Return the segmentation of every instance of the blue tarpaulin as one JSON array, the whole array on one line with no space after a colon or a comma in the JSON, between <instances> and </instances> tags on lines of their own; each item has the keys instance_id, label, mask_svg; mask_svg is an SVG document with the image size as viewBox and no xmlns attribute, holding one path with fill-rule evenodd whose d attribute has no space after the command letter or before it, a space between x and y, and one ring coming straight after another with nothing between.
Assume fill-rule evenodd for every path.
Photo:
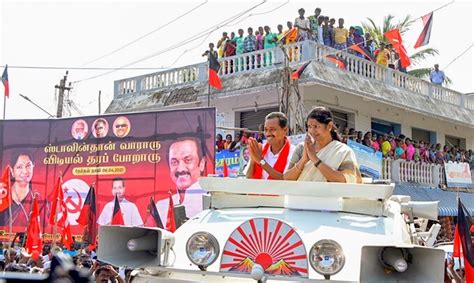
<instances>
[{"instance_id":1,"label":"blue tarpaulin","mask_svg":"<svg viewBox=\"0 0 474 283\"><path fill-rule=\"evenodd\" d=\"M423 187L415 186L408 184L397 184L394 191L393 195L409 195L412 201L439 201L439 205L438 210L439 216L457 216L457 193L450 191L445 191L438 188ZM463 203L468 210L471 216L474 216L474 194L470 193L460 192L459 195Z\"/></svg>"}]
</instances>

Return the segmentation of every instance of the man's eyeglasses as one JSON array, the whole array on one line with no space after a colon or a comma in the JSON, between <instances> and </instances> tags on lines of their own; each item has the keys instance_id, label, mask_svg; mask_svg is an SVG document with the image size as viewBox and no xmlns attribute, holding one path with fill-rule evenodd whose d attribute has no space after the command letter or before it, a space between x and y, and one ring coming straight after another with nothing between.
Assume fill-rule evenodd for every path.
<instances>
[{"instance_id":1,"label":"man's eyeglasses","mask_svg":"<svg viewBox=\"0 0 474 283\"><path fill-rule=\"evenodd\" d=\"M125 128L129 126L126 124L118 124L114 126L116 127L114 128Z\"/></svg>"}]
</instances>

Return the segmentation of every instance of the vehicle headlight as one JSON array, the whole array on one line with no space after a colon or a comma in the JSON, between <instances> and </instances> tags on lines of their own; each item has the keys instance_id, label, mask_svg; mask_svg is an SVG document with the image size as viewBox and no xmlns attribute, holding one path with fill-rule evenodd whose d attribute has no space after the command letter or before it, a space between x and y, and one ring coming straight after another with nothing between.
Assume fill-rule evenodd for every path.
<instances>
[{"instance_id":1,"label":"vehicle headlight","mask_svg":"<svg viewBox=\"0 0 474 283\"><path fill-rule=\"evenodd\" d=\"M192 263L196 265L201 269L205 268L215 262L219 254L219 245L217 240L214 236L209 233L205 232L197 232L190 237L187 242L186 247L186 252L188 257Z\"/></svg>"},{"instance_id":2,"label":"vehicle headlight","mask_svg":"<svg viewBox=\"0 0 474 283\"><path fill-rule=\"evenodd\" d=\"M337 274L343 267L345 262L345 257L343 251L341 247L337 242L332 240L325 239L319 241L314 244L310 250L309 255L309 261L313 269L318 273L325 276Z\"/></svg>"}]
</instances>

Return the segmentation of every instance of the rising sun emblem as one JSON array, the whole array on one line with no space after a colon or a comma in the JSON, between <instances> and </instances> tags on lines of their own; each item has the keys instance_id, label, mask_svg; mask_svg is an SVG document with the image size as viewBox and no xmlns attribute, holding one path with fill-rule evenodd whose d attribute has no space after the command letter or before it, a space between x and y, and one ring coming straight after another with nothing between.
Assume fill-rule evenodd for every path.
<instances>
[{"instance_id":1,"label":"rising sun emblem","mask_svg":"<svg viewBox=\"0 0 474 283\"><path fill-rule=\"evenodd\" d=\"M300 237L295 230L287 224L277 219L261 218L256 218L247 221L240 225L237 229L233 231L225 245L222 256L220 271L250 273L255 263L260 264L268 275L278 275L304 277L308 277L308 270L306 252L304 245Z\"/></svg>"}]
</instances>

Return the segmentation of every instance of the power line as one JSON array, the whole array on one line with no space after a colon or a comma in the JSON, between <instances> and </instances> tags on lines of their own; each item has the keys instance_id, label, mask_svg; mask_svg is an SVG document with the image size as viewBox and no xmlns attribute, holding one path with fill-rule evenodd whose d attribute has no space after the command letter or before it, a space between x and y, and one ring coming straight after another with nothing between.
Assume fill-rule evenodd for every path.
<instances>
[{"instance_id":1,"label":"power line","mask_svg":"<svg viewBox=\"0 0 474 283\"><path fill-rule=\"evenodd\" d=\"M215 31L222 27L222 26L232 22L247 13L253 10L264 3L268 0L264 0L256 5L255 5L248 9L235 15L230 17L223 21L219 23L215 26L207 29L195 35L175 44L164 49L146 56L140 59L134 61L116 69L97 75L83 79L75 81L76 83L94 79L100 77L107 75L116 71L130 66L152 58L157 56L168 52L182 46L197 40L202 37L207 36L207 34Z\"/></svg>"},{"instance_id":2,"label":"power line","mask_svg":"<svg viewBox=\"0 0 474 283\"><path fill-rule=\"evenodd\" d=\"M440 8L435 9L430 12L424 15L426 15L432 13L433 13L446 7L454 3L455 2L454 0L450 2L439 7ZM424 16L421 16L417 18L412 21L416 21L422 18Z\"/></svg>"},{"instance_id":3,"label":"power line","mask_svg":"<svg viewBox=\"0 0 474 283\"><path fill-rule=\"evenodd\" d=\"M470 43L472 44L466 48L461 54L457 56L449 63L442 69L445 70L453 63L461 57L474 46L474 43Z\"/></svg>"},{"instance_id":4,"label":"power line","mask_svg":"<svg viewBox=\"0 0 474 283\"><path fill-rule=\"evenodd\" d=\"M286 2L268 11L262 12L260 13L250 14L246 17L235 23L231 25L226 25L224 26L230 27L235 26L250 17L254 16L267 14L275 11L288 4L289 2L289 0L286 1ZM189 49L184 50L175 60L171 65L175 65L182 57L183 56L187 53L194 50L202 45L212 32L210 32L202 41L193 47Z\"/></svg>"},{"instance_id":5,"label":"power line","mask_svg":"<svg viewBox=\"0 0 474 283\"><path fill-rule=\"evenodd\" d=\"M89 61L82 65L83 66L93 63L113 54L137 42L162 29L166 27L183 17L198 9L204 5L208 3L208 0L204 0L206 1L184 13L176 17L170 21L147 33L141 36L130 42L125 44L114 50L106 54Z\"/></svg>"},{"instance_id":6,"label":"power line","mask_svg":"<svg viewBox=\"0 0 474 283\"><path fill-rule=\"evenodd\" d=\"M166 70L172 68L170 67L132 67L128 68L110 67L84 67L62 66L13 66L9 65L8 68L11 69L28 69L49 70L103 70L115 70L119 71L124 70ZM0 65L1 68L5 67L6 66Z\"/></svg>"}]
</instances>

